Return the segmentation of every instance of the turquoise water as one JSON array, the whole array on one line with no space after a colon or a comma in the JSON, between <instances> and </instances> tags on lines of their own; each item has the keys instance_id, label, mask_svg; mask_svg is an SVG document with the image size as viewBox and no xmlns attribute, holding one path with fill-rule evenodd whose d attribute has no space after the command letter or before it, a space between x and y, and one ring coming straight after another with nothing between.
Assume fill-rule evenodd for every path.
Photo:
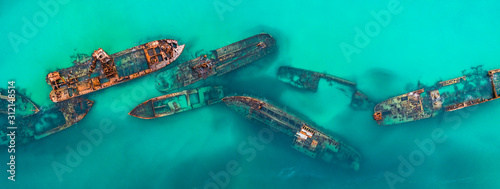
<instances>
[{"instance_id":1,"label":"turquoise water","mask_svg":"<svg viewBox=\"0 0 500 189\"><path fill-rule=\"evenodd\" d=\"M119 4L99 1L80 2L76 1L58 2L47 10L34 1L1 2L0 21L1 81L6 88L8 80L14 79L18 87L26 88L35 102L43 106L51 104L48 95L51 89L45 82L46 74L57 69L72 66L71 56L80 53L88 54L100 47L111 53L150 41L165 38L172 38L187 46L179 61L190 59L201 50L212 50L258 33L265 32L275 37L279 50L275 56L219 78L220 82L239 89L247 94L257 94L306 115L318 124L336 133L362 154L360 172L355 172L313 160L291 148L291 139L276 133L272 141L258 149L248 145L249 138L257 137L263 126L257 123L250 122L221 104L154 120L142 120L126 115L132 108L143 101L162 94L154 89L154 74L86 96L96 102L88 115L77 125L39 141L16 148L16 182L7 180L8 173L4 172L0 182L2 188L361 188L498 188L500 184L498 180L500 164L496 161L500 154L496 115L500 102L495 101L432 119L387 127L378 126L372 119L372 111L354 111L349 106L350 97L325 82L321 82L317 94L294 89L277 81L275 75L279 66L286 65L328 73L357 82L359 88L377 102L417 88L417 83L431 84L440 79L449 79L461 76L461 71L475 65L484 65L485 69L500 69L500 43L499 2L495 1L451 1L411 0L342 1L290 2L255 0L216 0L212 1L168 1L148 2L124 1ZM1 168L7 170L8 155L6 147L2 147L0 153ZM91 141L84 135L88 132L102 134L102 140ZM229 173L238 173L221 180L211 178L211 173L220 176ZM433 137L437 139L422 150L416 143L429 142ZM84 153L77 157L71 152L80 148ZM255 153L239 153L239 146ZM93 142L90 149L81 146Z\"/></svg>"}]
</instances>

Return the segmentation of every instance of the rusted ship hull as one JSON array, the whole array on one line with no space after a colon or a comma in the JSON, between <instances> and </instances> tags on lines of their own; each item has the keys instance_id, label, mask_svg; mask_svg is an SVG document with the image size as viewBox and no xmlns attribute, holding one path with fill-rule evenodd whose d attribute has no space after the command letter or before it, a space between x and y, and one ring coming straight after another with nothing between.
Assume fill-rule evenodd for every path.
<instances>
[{"instance_id":1,"label":"rusted ship hull","mask_svg":"<svg viewBox=\"0 0 500 189\"><path fill-rule=\"evenodd\" d=\"M0 89L0 114L7 114L9 113L8 105L11 103L8 101L13 101L13 102L15 109L15 113L16 117L23 117L38 113L40 111L35 103L31 101L28 97L23 94L16 91L10 94L15 94L15 98L9 98L9 94L7 89ZM10 112L14 112L11 108Z\"/></svg>"},{"instance_id":2,"label":"rusted ship hull","mask_svg":"<svg viewBox=\"0 0 500 189\"><path fill-rule=\"evenodd\" d=\"M18 128L15 130L16 136L15 140L17 144L22 144L37 140L65 129L75 124L85 117L92 106L94 102L80 97L79 98L75 98L59 103L53 105L49 108L36 114L30 115L16 120L14 125L8 125L6 118L2 116L0 119L2 126L2 130L0 130L0 145L7 145L10 139L6 136L11 131L6 128L14 126Z\"/></svg>"},{"instance_id":3,"label":"rusted ship hull","mask_svg":"<svg viewBox=\"0 0 500 189\"><path fill-rule=\"evenodd\" d=\"M217 103L221 101L225 94L223 87L217 86L213 87L212 86L208 87L203 87L169 94L158 97L153 98L142 103L133 109L133 110L128 114L142 119L151 119L155 118L162 117L186 111Z\"/></svg>"},{"instance_id":4,"label":"rusted ship hull","mask_svg":"<svg viewBox=\"0 0 500 189\"><path fill-rule=\"evenodd\" d=\"M499 87L500 83L500 69L488 71L484 70L481 65L473 68L467 72L464 71L464 76L445 81L441 81L432 86L424 88L391 98L376 105L374 109L374 119L381 125L387 125L403 123L433 117L447 111L452 111L493 100L498 98Z\"/></svg>"},{"instance_id":5,"label":"rusted ship hull","mask_svg":"<svg viewBox=\"0 0 500 189\"><path fill-rule=\"evenodd\" d=\"M367 110L372 107L374 103L363 93L356 88L357 84L355 83L329 74L316 72L297 68L286 66L281 66L278 70L277 76L280 81L287 83L295 87L313 92L317 92L319 84L320 79L324 79L328 82L335 82L348 87L351 92L352 90L351 101L350 105L353 109L360 110Z\"/></svg>"},{"instance_id":6,"label":"rusted ship hull","mask_svg":"<svg viewBox=\"0 0 500 189\"><path fill-rule=\"evenodd\" d=\"M225 97L223 100L228 106L240 114L251 120L256 120L265 124L294 138L292 146L295 149L313 158L322 160L334 164L346 165L355 170L359 170L360 156L356 150L328 134L319 130L317 126L312 125L285 111L269 103L256 98L241 96L232 96L230 97Z\"/></svg>"},{"instance_id":7,"label":"rusted ship hull","mask_svg":"<svg viewBox=\"0 0 500 189\"><path fill-rule=\"evenodd\" d=\"M273 38L268 34L259 34L216 50L211 51L207 54L201 56L192 60L185 62L175 67L166 70L157 75L156 82L156 88L160 91L169 92L178 90L183 87L187 86L212 76L219 76L258 60L274 51L276 46Z\"/></svg>"},{"instance_id":8,"label":"rusted ship hull","mask_svg":"<svg viewBox=\"0 0 500 189\"><path fill-rule=\"evenodd\" d=\"M177 41L168 39L149 42L111 55L109 55L100 48L93 53L92 57L72 67L55 71L48 74L46 79L48 84L52 86L53 89L50 94L50 99L55 103L83 95L121 83L143 76L156 71L168 65L177 59L184 49L184 45L178 45Z\"/></svg>"}]
</instances>

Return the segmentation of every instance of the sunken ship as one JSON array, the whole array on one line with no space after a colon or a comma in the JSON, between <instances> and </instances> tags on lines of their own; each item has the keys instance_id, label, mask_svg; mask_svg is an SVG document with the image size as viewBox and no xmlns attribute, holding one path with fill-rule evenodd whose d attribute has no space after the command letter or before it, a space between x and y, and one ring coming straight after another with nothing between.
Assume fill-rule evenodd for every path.
<instances>
[{"instance_id":1,"label":"sunken ship","mask_svg":"<svg viewBox=\"0 0 500 189\"><path fill-rule=\"evenodd\" d=\"M177 66L164 71L157 75L156 80L156 88L160 91L167 92L176 91L183 87L185 87L194 83L212 76L220 76L241 67L258 60L271 53L274 52L276 47L274 39L268 34L259 34L248 38L229 45L209 52L196 58L183 63Z\"/></svg>"},{"instance_id":2,"label":"sunken ship","mask_svg":"<svg viewBox=\"0 0 500 189\"><path fill-rule=\"evenodd\" d=\"M15 115L19 117L23 117L38 113L40 111L37 105L33 102L28 97L21 93L15 93L14 97L12 98L9 97L9 94L7 89L0 88L0 114L7 114L11 113L11 114L15 113ZM9 106L10 102L13 102L15 109L10 108L12 109L9 110Z\"/></svg>"},{"instance_id":3,"label":"sunken ship","mask_svg":"<svg viewBox=\"0 0 500 189\"><path fill-rule=\"evenodd\" d=\"M353 109L358 110L367 110L372 108L374 104L369 98L369 97L357 89L357 84L348 80L325 73L321 73L313 71L287 66L280 66L277 73L277 78L281 81L290 85L294 87L312 92L317 92L320 80L324 79L332 85L332 82L335 82L341 85L346 86L349 91L352 91L351 97L351 101L350 105ZM339 89L347 93L347 91L341 88L337 88Z\"/></svg>"},{"instance_id":4,"label":"sunken ship","mask_svg":"<svg viewBox=\"0 0 500 189\"><path fill-rule=\"evenodd\" d=\"M213 104L220 102L225 95L224 88L220 86L209 86L195 89L186 90L165 95L153 98L146 101L142 103L133 109L129 114L129 115L143 119L151 119L155 118L162 117L194 109Z\"/></svg>"},{"instance_id":5,"label":"sunken ship","mask_svg":"<svg viewBox=\"0 0 500 189\"><path fill-rule=\"evenodd\" d=\"M223 98L223 101L232 109L249 119L261 122L269 126L290 136L294 137L292 145L293 148L313 158L322 160L332 164L337 164L349 167L355 170L359 170L360 160L360 154L354 149L326 132L319 130L316 126L306 122L295 116L265 101L255 98L244 96L232 96Z\"/></svg>"},{"instance_id":6,"label":"sunken ship","mask_svg":"<svg viewBox=\"0 0 500 189\"><path fill-rule=\"evenodd\" d=\"M354 87L356 86L356 83L334 76L329 74L316 72L287 66L281 66L278 70L277 76L280 81L287 83L295 87L315 92L317 91L320 79L325 79L329 82L333 81L347 86Z\"/></svg>"},{"instance_id":7,"label":"sunken ship","mask_svg":"<svg viewBox=\"0 0 500 189\"><path fill-rule=\"evenodd\" d=\"M1 116L0 119L2 126L0 132L0 145L7 145L9 141L7 134L9 133L8 127L17 127L15 136L16 144L22 144L37 140L63 130L77 123L86 116L93 104L93 101L81 97L77 97L60 103L53 104L49 107L39 112L22 117L18 117L15 121L15 125L9 125L6 116Z\"/></svg>"},{"instance_id":8,"label":"sunken ship","mask_svg":"<svg viewBox=\"0 0 500 189\"><path fill-rule=\"evenodd\" d=\"M84 60L69 68L62 69L49 73L46 78L47 83L53 87L50 93L50 99L54 102L59 102L83 95L140 77L156 71L163 68L176 60L183 51L185 45L178 45L177 40L163 39L144 44L119 52L109 55L101 48L93 52L91 57Z\"/></svg>"},{"instance_id":9,"label":"sunken ship","mask_svg":"<svg viewBox=\"0 0 500 189\"><path fill-rule=\"evenodd\" d=\"M463 76L445 81L439 81L432 86L426 87L404 94L391 98L380 103L375 106L373 117L376 122L381 125L387 125L396 124L419 120L433 117L447 111L453 111L493 100L498 98L499 88L495 87L500 85L500 69L486 71L481 66L471 68L469 71L463 70Z\"/></svg>"}]
</instances>

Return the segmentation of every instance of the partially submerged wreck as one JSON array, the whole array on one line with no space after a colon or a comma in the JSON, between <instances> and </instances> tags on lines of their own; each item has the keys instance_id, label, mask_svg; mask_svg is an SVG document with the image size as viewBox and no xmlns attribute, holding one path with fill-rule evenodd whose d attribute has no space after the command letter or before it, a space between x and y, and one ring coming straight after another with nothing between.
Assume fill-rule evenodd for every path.
<instances>
[{"instance_id":1,"label":"partially submerged wreck","mask_svg":"<svg viewBox=\"0 0 500 189\"><path fill-rule=\"evenodd\" d=\"M255 98L244 96L233 96L223 98L223 101L232 109L249 119L256 120L265 124L294 138L292 146L295 149L313 158L320 159L329 163L335 164L339 163L345 165L355 170L359 170L360 160L360 154L354 149L341 141L322 131L315 126L302 120L295 116L265 101Z\"/></svg>"},{"instance_id":2,"label":"partially submerged wreck","mask_svg":"<svg viewBox=\"0 0 500 189\"><path fill-rule=\"evenodd\" d=\"M287 83L295 87L313 92L317 92L319 84L320 79L324 79L328 82L335 82L348 87L352 91L351 102L351 107L358 110L367 109L374 103L363 93L356 88L357 84L353 82L329 74L316 72L287 66L281 66L278 70L277 76L280 81Z\"/></svg>"},{"instance_id":3,"label":"partially submerged wreck","mask_svg":"<svg viewBox=\"0 0 500 189\"><path fill-rule=\"evenodd\" d=\"M0 119L3 128L0 131L0 145L7 145L10 140L7 135L11 130L7 130L7 127L11 127L13 126L17 127L15 137L16 144L21 144L40 139L65 129L75 124L85 117L93 104L93 101L79 97L55 104L54 104L49 108L38 113L19 118L15 120L15 125L9 125L6 117L2 116Z\"/></svg>"},{"instance_id":4,"label":"partially submerged wreck","mask_svg":"<svg viewBox=\"0 0 500 189\"><path fill-rule=\"evenodd\" d=\"M155 118L162 117L189 110L194 109L213 104L220 102L225 95L224 88L219 86L209 86L195 89L180 91L182 92L177 92L150 99L142 103L133 109L129 114L135 117L146 119L151 119Z\"/></svg>"},{"instance_id":5,"label":"partially submerged wreck","mask_svg":"<svg viewBox=\"0 0 500 189\"><path fill-rule=\"evenodd\" d=\"M278 70L277 76L280 81L287 83L295 87L308 90L316 93L319 83L319 79L325 79L328 81L333 81L347 86L354 87L356 86L356 83L334 76L329 74L316 72L311 71L287 66L281 66Z\"/></svg>"},{"instance_id":6,"label":"partially submerged wreck","mask_svg":"<svg viewBox=\"0 0 500 189\"><path fill-rule=\"evenodd\" d=\"M498 98L500 79L499 75L500 69L486 71L481 66L473 67L469 72L463 71L463 76L454 79L443 81L438 81L435 85L427 87L398 96L389 99L380 103L375 106L373 116L377 123L381 125L389 125L413 121L433 117L440 114L445 111L452 111L490 101Z\"/></svg>"},{"instance_id":7,"label":"partially submerged wreck","mask_svg":"<svg viewBox=\"0 0 500 189\"><path fill-rule=\"evenodd\" d=\"M175 67L166 70L157 75L156 82L156 88L160 91L168 92L175 91L199 81L212 76L220 76L250 63L258 60L274 51L276 46L273 38L268 34L259 34L221 48L213 50L206 54L192 60L183 63Z\"/></svg>"},{"instance_id":8,"label":"partially submerged wreck","mask_svg":"<svg viewBox=\"0 0 500 189\"><path fill-rule=\"evenodd\" d=\"M168 65L177 59L184 49L184 45L178 45L178 41L168 39L154 41L131 48L114 54L108 55L104 50L100 48L93 53L91 58L70 68L62 69L49 73L46 78L47 83L52 86L52 90L50 94L50 99L55 103L83 95L140 77L156 71Z\"/></svg>"},{"instance_id":9,"label":"partially submerged wreck","mask_svg":"<svg viewBox=\"0 0 500 189\"><path fill-rule=\"evenodd\" d=\"M23 94L18 92L16 93L14 98L9 98L9 94L7 89L0 89L0 114L8 114L9 112L8 105L11 103L8 101L13 101L15 106L15 115L18 117L23 117L38 113L40 111L35 103L31 101L28 97ZM10 112L14 111L11 108Z\"/></svg>"}]
</instances>

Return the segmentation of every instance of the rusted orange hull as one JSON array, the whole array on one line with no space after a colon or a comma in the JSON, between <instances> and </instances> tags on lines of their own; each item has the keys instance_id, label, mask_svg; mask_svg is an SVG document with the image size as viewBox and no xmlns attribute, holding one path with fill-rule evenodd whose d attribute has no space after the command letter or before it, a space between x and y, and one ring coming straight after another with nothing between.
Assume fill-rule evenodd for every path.
<instances>
[{"instance_id":1,"label":"rusted orange hull","mask_svg":"<svg viewBox=\"0 0 500 189\"><path fill-rule=\"evenodd\" d=\"M72 67L55 71L48 74L46 78L47 82L53 89L50 94L50 99L54 102L59 102L83 95L91 93L95 91L113 86L154 72L165 67L177 59L184 49L184 45L178 45L177 41L168 39L164 39L151 42L141 45L110 55L109 55L101 49L96 50L92 55L92 57Z\"/></svg>"}]
</instances>

